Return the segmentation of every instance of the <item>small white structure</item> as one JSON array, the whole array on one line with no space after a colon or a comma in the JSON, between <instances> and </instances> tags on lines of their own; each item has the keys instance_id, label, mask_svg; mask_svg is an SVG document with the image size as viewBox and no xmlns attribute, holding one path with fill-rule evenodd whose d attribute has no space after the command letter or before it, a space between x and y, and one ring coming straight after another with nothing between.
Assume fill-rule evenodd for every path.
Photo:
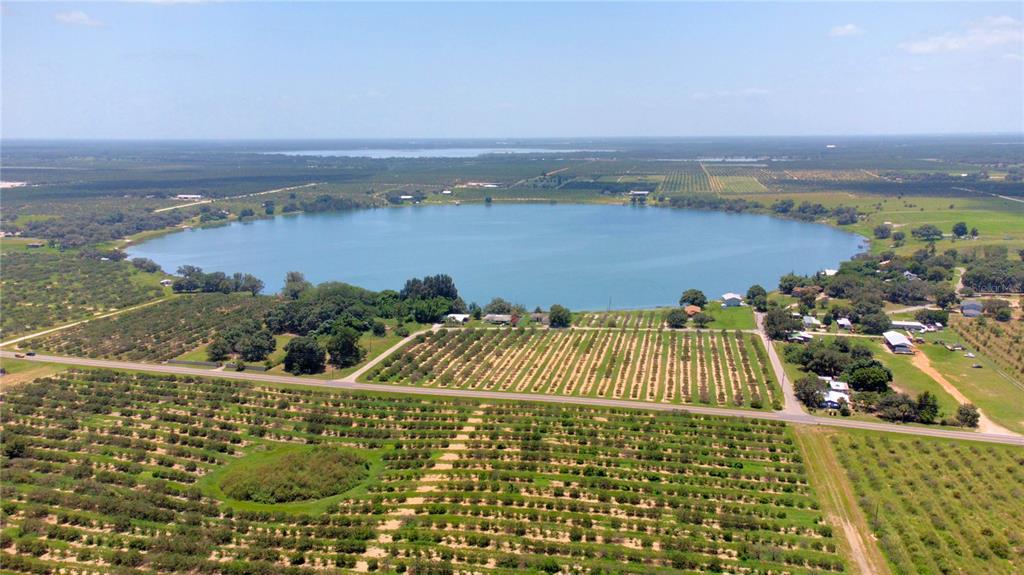
<instances>
[{"instance_id":1,"label":"small white structure","mask_svg":"<svg viewBox=\"0 0 1024 575\"><path fill-rule=\"evenodd\" d=\"M830 390L824 393L821 407L832 409L839 409L843 402L850 404L850 397L848 393L838 391Z\"/></svg>"},{"instance_id":2,"label":"small white structure","mask_svg":"<svg viewBox=\"0 0 1024 575\"><path fill-rule=\"evenodd\" d=\"M795 342L805 343L813 340L813 336L806 332L792 332L788 337L789 340Z\"/></svg>"},{"instance_id":3,"label":"small white structure","mask_svg":"<svg viewBox=\"0 0 1024 575\"><path fill-rule=\"evenodd\" d=\"M512 316L508 314L487 314L482 317L484 322L496 324L510 324L512 321Z\"/></svg>"},{"instance_id":4,"label":"small white structure","mask_svg":"<svg viewBox=\"0 0 1024 575\"><path fill-rule=\"evenodd\" d=\"M914 332L924 332L928 329L923 323L915 321L891 321L891 327L895 329L901 329Z\"/></svg>"},{"instance_id":5,"label":"small white structure","mask_svg":"<svg viewBox=\"0 0 1024 575\"><path fill-rule=\"evenodd\" d=\"M816 318L810 315L806 315L802 317L802 321L803 325L807 328L816 328L822 325L820 321Z\"/></svg>"},{"instance_id":6,"label":"small white structure","mask_svg":"<svg viewBox=\"0 0 1024 575\"><path fill-rule=\"evenodd\" d=\"M175 199L182 200L198 200L203 198L203 196L198 194L179 194L175 196Z\"/></svg>"},{"instance_id":7,"label":"small white structure","mask_svg":"<svg viewBox=\"0 0 1024 575\"><path fill-rule=\"evenodd\" d=\"M735 293L729 292L722 295L722 307L738 307L742 305L742 296Z\"/></svg>"},{"instance_id":8,"label":"small white structure","mask_svg":"<svg viewBox=\"0 0 1024 575\"><path fill-rule=\"evenodd\" d=\"M452 322L461 324L465 324L470 320L471 316L467 314L447 314L445 317L446 322Z\"/></svg>"},{"instance_id":9,"label":"small white structure","mask_svg":"<svg viewBox=\"0 0 1024 575\"><path fill-rule=\"evenodd\" d=\"M651 191L643 190L631 190L628 195L631 197L636 197L647 198Z\"/></svg>"},{"instance_id":10,"label":"small white structure","mask_svg":"<svg viewBox=\"0 0 1024 575\"><path fill-rule=\"evenodd\" d=\"M414 200L414 196L410 195L402 195L398 198L403 201L407 201Z\"/></svg>"},{"instance_id":11,"label":"small white structure","mask_svg":"<svg viewBox=\"0 0 1024 575\"><path fill-rule=\"evenodd\" d=\"M448 189L444 189L446 190L442 190L441 194L444 195L451 195L452 193L452 191Z\"/></svg>"},{"instance_id":12,"label":"small white structure","mask_svg":"<svg viewBox=\"0 0 1024 575\"><path fill-rule=\"evenodd\" d=\"M895 331L888 331L882 334L887 346L888 346L893 353L913 355L914 351L911 341L904 335Z\"/></svg>"},{"instance_id":13,"label":"small white structure","mask_svg":"<svg viewBox=\"0 0 1024 575\"><path fill-rule=\"evenodd\" d=\"M908 280L915 280L919 279L919 276L908 270L903 272L903 277Z\"/></svg>"},{"instance_id":14,"label":"small white structure","mask_svg":"<svg viewBox=\"0 0 1024 575\"><path fill-rule=\"evenodd\" d=\"M836 320L836 322L840 329L848 330L852 330L852 323L850 319L846 318L840 318Z\"/></svg>"},{"instance_id":15,"label":"small white structure","mask_svg":"<svg viewBox=\"0 0 1024 575\"><path fill-rule=\"evenodd\" d=\"M838 270L834 269L823 269L823 274L828 277L835 276L838 272Z\"/></svg>"},{"instance_id":16,"label":"small white structure","mask_svg":"<svg viewBox=\"0 0 1024 575\"><path fill-rule=\"evenodd\" d=\"M173 281L169 279L161 279L159 283L163 286L167 287L172 285Z\"/></svg>"},{"instance_id":17,"label":"small white structure","mask_svg":"<svg viewBox=\"0 0 1024 575\"><path fill-rule=\"evenodd\" d=\"M850 389L848 383L840 381L828 376L819 376L819 379L827 384L832 391L843 392L848 393Z\"/></svg>"}]
</instances>

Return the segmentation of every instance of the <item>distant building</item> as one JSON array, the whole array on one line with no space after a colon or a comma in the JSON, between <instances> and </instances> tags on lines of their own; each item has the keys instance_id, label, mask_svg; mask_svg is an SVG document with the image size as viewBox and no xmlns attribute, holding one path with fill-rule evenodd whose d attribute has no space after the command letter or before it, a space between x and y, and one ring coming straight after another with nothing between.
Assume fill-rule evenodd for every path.
<instances>
[{"instance_id":1,"label":"distant building","mask_svg":"<svg viewBox=\"0 0 1024 575\"><path fill-rule=\"evenodd\" d=\"M44 244L40 242L33 242L26 244L27 249L28 248L40 248L44 247Z\"/></svg>"},{"instance_id":2,"label":"distant building","mask_svg":"<svg viewBox=\"0 0 1024 575\"><path fill-rule=\"evenodd\" d=\"M802 324L807 328L816 328L822 325L820 321L816 318L810 315L806 315L802 317Z\"/></svg>"},{"instance_id":3,"label":"distant building","mask_svg":"<svg viewBox=\"0 0 1024 575\"><path fill-rule=\"evenodd\" d=\"M840 392L849 392L850 388L848 383L833 379L832 377L826 376L819 376L819 379L825 383L829 386L830 390Z\"/></svg>"},{"instance_id":4,"label":"distant building","mask_svg":"<svg viewBox=\"0 0 1024 575\"><path fill-rule=\"evenodd\" d=\"M891 321L891 327L895 329L901 329L914 332L923 332L927 330L927 328L923 323L915 321Z\"/></svg>"},{"instance_id":5,"label":"distant building","mask_svg":"<svg viewBox=\"0 0 1024 575\"><path fill-rule=\"evenodd\" d=\"M893 353L900 354L914 354L913 346L910 340L904 335L895 331L888 331L882 334L886 344Z\"/></svg>"},{"instance_id":6,"label":"distant building","mask_svg":"<svg viewBox=\"0 0 1024 575\"><path fill-rule=\"evenodd\" d=\"M722 307L738 307L742 305L742 296L735 293L729 292L722 295Z\"/></svg>"},{"instance_id":7,"label":"distant building","mask_svg":"<svg viewBox=\"0 0 1024 575\"><path fill-rule=\"evenodd\" d=\"M444 189L446 190L442 190L441 194L445 195L449 195L452 194L452 191L448 189Z\"/></svg>"},{"instance_id":8,"label":"distant building","mask_svg":"<svg viewBox=\"0 0 1024 575\"><path fill-rule=\"evenodd\" d=\"M687 315L691 317L702 311L702 309L698 306L690 304L684 307L684 311Z\"/></svg>"},{"instance_id":9,"label":"distant building","mask_svg":"<svg viewBox=\"0 0 1024 575\"><path fill-rule=\"evenodd\" d=\"M411 195L402 195L398 197L403 201L408 201L416 199L415 198L415 197Z\"/></svg>"},{"instance_id":10,"label":"distant building","mask_svg":"<svg viewBox=\"0 0 1024 575\"><path fill-rule=\"evenodd\" d=\"M447 314L445 317L446 322L448 321L461 324L465 324L470 320L471 316L467 314Z\"/></svg>"},{"instance_id":11,"label":"distant building","mask_svg":"<svg viewBox=\"0 0 1024 575\"><path fill-rule=\"evenodd\" d=\"M159 283L163 286L167 287L172 285L173 281L169 279L161 279Z\"/></svg>"},{"instance_id":12,"label":"distant building","mask_svg":"<svg viewBox=\"0 0 1024 575\"><path fill-rule=\"evenodd\" d=\"M643 190L631 190L628 195L631 197L644 198L648 197L651 191Z\"/></svg>"},{"instance_id":13,"label":"distant building","mask_svg":"<svg viewBox=\"0 0 1024 575\"><path fill-rule=\"evenodd\" d=\"M506 314L487 314L482 317L484 322L488 323L497 324L501 324L503 325L512 323L512 315Z\"/></svg>"},{"instance_id":14,"label":"distant building","mask_svg":"<svg viewBox=\"0 0 1024 575\"><path fill-rule=\"evenodd\" d=\"M828 277L835 276L838 272L838 270L834 269L823 269L823 274Z\"/></svg>"},{"instance_id":15,"label":"distant building","mask_svg":"<svg viewBox=\"0 0 1024 575\"><path fill-rule=\"evenodd\" d=\"M203 196L198 194L179 194L175 196L175 199L182 200L198 200L203 198Z\"/></svg>"},{"instance_id":16,"label":"distant building","mask_svg":"<svg viewBox=\"0 0 1024 575\"><path fill-rule=\"evenodd\" d=\"M850 319L846 318L840 318L835 321L840 328L846 330L852 330L853 325Z\"/></svg>"},{"instance_id":17,"label":"distant building","mask_svg":"<svg viewBox=\"0 0 1024 575\"><path fill-rule=\"evenodd\" d=\"M981 302L977 300L966 300L961 305L961 312L964 317L972 318L982 315L983 310L983 306Z\"/></svg>"},{"instance_id":18,"label":"distant building","mask_svg":"<svg viewBox=\"0 0 1024 575\"><path fill-rule=\"evenodd\" d=\"M919 276L909 271L904 271L902 275L905 279L910 280L915 280L919 279Z\"/></svg>"},{"instance_id":19,"label":"distant building","mask_svg":"<svg viewBox=\"0 0 1024 575\"><path fill-rule=\"evenodd\" d=\"M813 336L806 332L795 332L791 333L788 337L789 341L803 343L809 342L813 340Z\"/></svg>"},{"instance_id":20,"label":"distant building","mask_svg":"<svg viewBox=\"0 0 1024 575\"><path fill-rule=\"evenodd\" d=\"M549 314L541 312L535 312L530 314L531 320L535 322L543 325L547 325L550 323Z\"/></svg>"}]
</instances>

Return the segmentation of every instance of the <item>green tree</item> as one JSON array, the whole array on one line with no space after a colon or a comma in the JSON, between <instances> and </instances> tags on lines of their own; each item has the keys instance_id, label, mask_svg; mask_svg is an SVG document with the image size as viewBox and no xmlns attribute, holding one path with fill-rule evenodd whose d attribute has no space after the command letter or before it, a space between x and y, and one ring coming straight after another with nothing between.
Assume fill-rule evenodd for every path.
<instances>
[{"instance_id":1,"label":"green tree","mask_svg":"<svg viewBox=\"0 0 1024 575\"><path fill-rule=\"evenodd\" d=\"M711 316L702 312L699 312L692 317L694 324L699 328L703 328L715 320L715 319Z\"/></svg>"},{"instance_id":2,"label":"green tree","mask_svg":"<svg viewBox=\"0 0 1024 575\"><path fill-rule=\"evenodd\" d=\"M887 390L889 382L892 380L892 374L888 369L880 365L871 365L853 369L848 372L845 377L851 388L857 391L868 391L881 392Z\"/></svg>"},{"instance_id":3,"label":"green tree","mask_svg":"<svg viewBox=\"0 0 1024 575\"><path fill-rule=\"evenodd\" d=\"M285 283L281 293L285 297L289 299L298 299L299 295L312 287L311 283L307 281L302 273L297 271L286 272Z\"/></svg>"},{"instance_id":4,"label":"green tree","mask_svg":"<svg viewBox=\"0 0 1024 575\"><path fill-rule=\"evenodd\" d=\"M766 333L769 338L776 340L784 339L791 333L799 330L801 326L801 321L797 318L792 316L786 309L781 308L769 309L765 316L764 325Z\"/></svg>"},{"instance_id":5,"label":"green tree","mask_svg":"<svg viewBox=\"0 0 1024 575\"><path fill-rule=\"evenodd\" d=\"M892 234L892 238L896 246L901 246L905 242L906 236L905 232L901 231L894 231Z\"/></svg>"},{"instance_id":6,"label":"green tree","mask_svg":"<svg viewBox=\"0 0 1024 575\"><path fill-rule=\"evenodd\" d=\"M878 312L865 315L860 318L860 323L864 333L878 335L890 329L891 325L891 320L888 315L882 312Z\"/></svg>"},{"instance_id":7,"label":"green tree","mask_svg":"<svg viewBox=\"0 0 1024 575\"><path fill-rule=\"evenodd\" d=\"M666 316L666 323L669 328L676 329L685 327L688 320L688 317L684 310L677 308L670 311Z\"/></svg>"},{"instance_id":8,"label":"green tree","mask_svg":"<svg viewBox=\"0 0 1024 575\"><path fill-rule=\"evenodd\" d=\"M873 231L875 238L880 239L886 239L890 237L892 233L892 226L888 224L883 223L876 226Z\"/></svg>"},{"instance_id":9,"label":"green tree","mask_svg":"<svg viewBox=\"0 0 1024 575\"><path fill-rule=\"evenodd\" d=\"M911 229L911 234L916 238L922 241L933 242L942 239L943 233L939 228L932 224L924 224L924 225Z\"/></svg>"},{"instance_id":10,"label":"green tree","mask_svg":"<svg viewBox=\"0 0 1024 575\"><path fill-rule=\"evenodd\" d=\"M327 350L330 356L330 363L340 368L348 367L358 364L366 356L366 350L359 344L360 333L353 328L345 326L338 328L328 341Z\"/></svg>"},{"instance_id":11,"label":"green tree","mask_svg":"<svg viewBox=\"0 0 1024 575\"><path fill-rule=\"evenodd\" d=\"M225 360L232 353L232 347L223 336L218 335L207 347L207 357L209 361L218 362Z\"/></svg>"},{"instance_id":12,"label":"green tree","mask_svg":"<svg viewBox=\"0 0 1024 575\"><path fill-rule=\"evenodd\" d=\"M276 341L271 332L265 329L260 330L240 337L234 346L235 351L240 355L243 360L253 362L264 361L276 348Z\"/></svg>"},{"instance_id":13,"label":"green tree","mask_svg":"<svg viewBox=\"0 0 1024 575\"><path fill-rule=\"evenodd\" d=\"M980 414L976 406L972 404L963 404L958 407L956 417L957 423L962 427L976 428L980 420Z\"/></svg>"},{"instance_id":14,"label":"green tree","mask_svg":"<svg viewBox=\"0 0 1024 575\"><path fill-rule=\"evenodd\" d=\"M702 291L695 289L689 289L684 291L680 298L679 303L680 306L693 305L703 308L707 303L707 299L705 295Z\"/></svg>"},{"instance_id":15,"label":"green tree","mask_svg":"<svg viewBox=\"0 0 1024 575\"><path fill-rule=\"evenodd\" d=\"M286 371L295 375L319 373L323 371L326 357L325 351L313 337L302 336L292 339L285 347L284 367Z\"/></svg>"},{"instance_id":16,"label":"green tree","mask_svg":"<svg viewBox=\"0 0 1024 575\"><path fill-rule=\"evenodd\" d=\"M968 235L968 225L964 222L957 222L952 228L952 232L954 236L959 237L963 237Z\"/></svg>"},{"instance_id":17,"label":"green tree","mask_svg":"<svg viewBox=\"0 0 1024 575\"><path fill-rule=\"evenodd\" d=\"M373 335L377 337L384 337L386 334L386 325L382 321L378 320L374 320L372 323L371 328Z\"/></svg>"},{"instance_id":18,"label":"green tree","mask_svg":"<svg viewBox=\"0 0 1024 575\"><path fill-rule=\"evenodd\" d=\"M939 412L939 404L936 396L928 391L923 391L917 398L917 418L919 422L929 424L933 423L938 418Z\"/></svg>"},{"instance_id":19,"label":"green tree","mask_svg":"<svg viewBox=\"0 0 1024 575\"><path fill-rule=\"evenodd\" d=\"M813 375L807 375L800 378L794 382L794 392L798 400L809 408L814 409L819 407L824 399L824 387L823 382Z\"/></svg>"},{"instance_id":20,"label":"green tree","mask_svg":"<svg viewBox=\"0 0 1024 575\"><path fill-rule=\"evenodd\" d=\"M943 284L939 284L932 289L932 294L937 305L943 309L947 309L957 303L958 298L955 291L951 286Z\"/></svg>"},{"instance_id":21,"label":"green tree","mask_svg":"<svg viewBox=\"0 0 1024 575\"><path fill-rule=\"evenodd\" d=\"M570 310L563 306L556 304L551 306L549 313L549 326L555 328L563 328L571 326L572 316Z\"/></svg>"}]
</instances>

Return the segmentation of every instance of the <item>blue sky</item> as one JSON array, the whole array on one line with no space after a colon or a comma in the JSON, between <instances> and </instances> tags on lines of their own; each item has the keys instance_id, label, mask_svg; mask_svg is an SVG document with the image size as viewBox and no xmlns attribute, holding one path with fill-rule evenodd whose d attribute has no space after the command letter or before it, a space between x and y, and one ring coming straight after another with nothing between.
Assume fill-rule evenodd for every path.
<instances>
[{"instance_id":1,"label":"blue sky","mask_svg":"<svg viewBox=\"0 0 1024 575\"><path fill-rule=\"evenodd\" d=\"M2 9L2 135L6 138L296 138L423 137L671 136L1024 132L1024 3L717 3L403 4L138 2L134 3L4 3Z\"/></svg>"}]
</instances>

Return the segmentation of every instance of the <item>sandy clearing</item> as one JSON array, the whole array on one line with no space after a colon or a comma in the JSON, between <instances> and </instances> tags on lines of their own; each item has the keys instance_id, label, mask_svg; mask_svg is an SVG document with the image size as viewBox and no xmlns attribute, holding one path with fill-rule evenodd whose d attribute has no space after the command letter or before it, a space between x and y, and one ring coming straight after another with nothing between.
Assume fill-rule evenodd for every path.
<instances>
[{"instance_id":1,"label":"sandy clearing","mask_svg":"<svg viewBox=\"0 0 1024 575\"><path fill-rule=\"evenodd\" d=\"M912 358L912 364L918 369L926 374L934 380L948 393L961 404L973 403L965 396L939 372L931 366L930 361L926 355L921 351L917 351ZM978 426L978 430L984 433L994 433L998 434L1015 435L1013 432L989 419L979 407L979 413L980 417Z\"/></svg>"}]
</instances>

